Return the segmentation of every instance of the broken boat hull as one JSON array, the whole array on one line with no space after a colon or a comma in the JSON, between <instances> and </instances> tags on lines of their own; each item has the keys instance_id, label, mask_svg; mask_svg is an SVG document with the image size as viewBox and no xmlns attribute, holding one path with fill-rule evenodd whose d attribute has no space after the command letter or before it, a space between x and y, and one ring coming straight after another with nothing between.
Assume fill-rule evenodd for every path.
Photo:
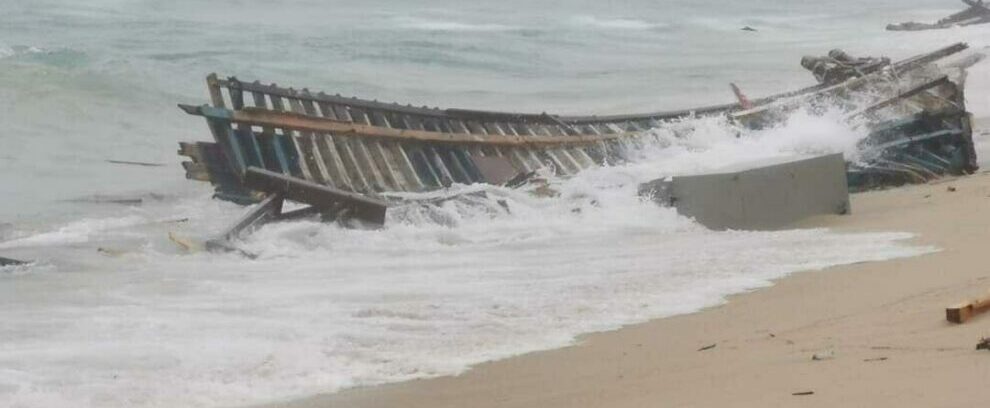
<instances>
[{"instance_id":1,"label":"broken boat hull","mask_svg":"<svg viewBox=\"0 0 990 408\"><path fill-rule=\"evenodd\" d=\"M876 124L869 139L877 152L871 162L850 165L850 186L855 189L929 179L931 175L960 174L976 170L968 117L963 105L961 89L952 82L939 79L901 85L906 74L966 48L965 44L958 44L893 64L889 69L835 85L821 85L757 100L754 109L742 110L736 103L674 112L605 116L567 116L412 107L313 92L209 75L207 83L212 105L179 105L185 112L205 118L215 142L181 143L179 153L192 159L183 163L189 178L213 183L218 198L246 204L259 201L275 191L254 191L244 184L244 175L251 167L339 190L382 199L395 192L417 192L443 188L454 183L501 183L516 176L547 167L560 176L568 176L591 167L620 162L629 150L641 147L648 130L670 120L693 115L729 114L740 123L763 123L791 107L854 93L863 87L884 84L884 92L895 96L871 101L867 109L855 113L874 117L880 110L897 112L903 120ZM935 157L913 154L919 149L935 152ZM933 163L926 171L918 172L918 162ZM899 160L911 162L906 165L888 165Z\"/></svg>"}]
</instances>

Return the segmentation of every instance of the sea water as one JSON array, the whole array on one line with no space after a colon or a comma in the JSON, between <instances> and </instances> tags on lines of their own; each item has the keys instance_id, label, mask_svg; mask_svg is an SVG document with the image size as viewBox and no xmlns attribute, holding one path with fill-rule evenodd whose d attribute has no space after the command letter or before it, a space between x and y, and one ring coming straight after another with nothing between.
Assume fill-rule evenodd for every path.
<instances>
[{"instance_id":1,"label":"sea water","mask_svg":"<svg viewBox=\"0 0 990 408\"><path fill-rule=\"evenodd\" d=\"M728 295L762 287L790 273L850 263L919 255L936 249L907 243L904 233L841 234L821 229L768 232L716 232L636 197L636 185L650 179L707 170L733 163L800 153L842 152L854 160L863 131L840 121L840 115L798 112L777 128L749 132L719 118L690 118L654 129L657 141L631 154L629 162L587 171L570 179L548 178L554 198L488 185L460 186L411 198L461 196L434 206L407 206L390 210L388 227L379 231L349 230L308 221L268 225L238 244L259 258L185 252L168 239L169 232L197 240L218 232L244 210L212 199L209 185L184 180L176 142L210 139L203 120L180 113L174 104L207 102L203 77L211 72L330 92L421 105L536 112L585 113L648 112L732 101L727 84L735 81L751 98L812 84L814 80L796 64L802 54L820 55L837 46L857 55L908 56L961 40L983 50L989 29L980 26L918 33L885 33L885 24L910 20L933 21L954 11L956 4L941 1L805 2L640 1L360 2L262 0L174 1L0 1L0 255L38 260L33 266L0 268L0 405L19 407L112 407L235 406L287 399L355 386L458 373L476 363L573 343L578 335L717 305ZM980 116L990 113L986 70L977 65L968 81L968 106ZM97 202L100 195L143 199L140 205ZM107 159L162 163L163 167L121 166Z\"/></svg>"}]
</instances>

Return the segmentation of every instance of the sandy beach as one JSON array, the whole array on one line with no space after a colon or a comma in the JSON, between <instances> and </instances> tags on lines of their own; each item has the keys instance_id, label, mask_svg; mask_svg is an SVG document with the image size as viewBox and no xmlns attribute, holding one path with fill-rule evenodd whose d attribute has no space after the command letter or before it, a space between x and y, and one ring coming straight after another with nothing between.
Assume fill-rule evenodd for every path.
<instances>
[{"instance_id":1,"label":"sandy beach","mask_svg":"<svg viewBox=\"0 0 990 408\"><path fill-rule=\"evenodd\" d=\"M804 407L901 406L980 406L990 395L990 352L974 350L982 336L990 336L990 316L980 316L960 326L944 321L945 307L990 290L986 243L990 235L990 174L982 173L970 177L853 195L853 214L808 220L800 227L826 227L841 231L905 231L917 234L915 244L939 247L939 252L913 258L853 265L797 274L778 281L774 287L732 297L725 306L584 337L574 346L479 365L462 375L364 388L277 405L281 407L617 407L800 406Z\"/></svg>"}]
</instances>

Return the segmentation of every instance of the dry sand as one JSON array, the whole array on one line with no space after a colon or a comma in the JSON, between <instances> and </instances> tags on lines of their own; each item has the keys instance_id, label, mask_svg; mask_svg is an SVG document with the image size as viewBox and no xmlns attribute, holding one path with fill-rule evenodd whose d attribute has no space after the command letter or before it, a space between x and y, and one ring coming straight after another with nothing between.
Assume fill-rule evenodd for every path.
<instances>
[{"instance_id":1,"label":"dry sand","mask_svg":"<svg viewBox=\"0 0 990 408\"><path fill-rule=\"evenodd\" d=\"M588 335L578 345L479 365L463 375L357 389L280 405L284 407L770 407L965 407L990 406L990 351L975 351L975 345L982 336L990 336L990 313L958 326L944 320L944 307L987 292L990 283L990 174L979 175L932 184L854 195L852 215L811 220L803 226L826 226L841 231L906 231L918 234L917 243L941 247L941 252L908 259L852 265L793 275L766 289L732 297L727 305L692 314L657 320L611 332ZM814 353L831 354L829 360L813 361ZM715 343L714 349L697 351Z\"/></svg>"}]
</instances>

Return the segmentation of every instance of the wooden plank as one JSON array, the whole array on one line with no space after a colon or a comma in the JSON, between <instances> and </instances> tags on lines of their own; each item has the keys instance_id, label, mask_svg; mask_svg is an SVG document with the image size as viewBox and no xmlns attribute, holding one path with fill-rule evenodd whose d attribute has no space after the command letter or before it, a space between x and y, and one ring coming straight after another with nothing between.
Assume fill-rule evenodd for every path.
<instances>
[{"instance_id":1,"label":"wooden plank","mask_svg":"<svg viewBox=\"0 0 990 408\"><path fill-rule=\"evenodd\" d=\"M211 179L207 166L203 164L186 161L184 161L181 163L186 172L186 178L188 179L202 181L211 181Z\"/></svg>"},{"instance_id":2,"label":"wooden plank","mask_svg":"<svg viewBox=\"0 0 990 408\"><path fill-rule=\"evenodd\" d=\"M225 108L225 105L221 91L220 82L216 73L212 73L207 76L207 81L208 91L210 95L211 101L214 107L219 108Z\"/></svg>"},{"instance_id":3,"label":"wooden plank","mask_svg":"<svg viewBox=\"0 0 990 408\"><path fill-rule=\"evenodd\" d=\"M946 319L950 322L960 324L965 322L974 316L990 309L990 294L957 304L946 308Z\"/></svg>"},{"instance_id":4,"label":"wooden plank","mask_svg":"<svg viewBox=\"0 0 990 408\"><path fill-rule=\"evenodd\" d=\"M269 126L297 131L326 132L364 138L369 137L376 138L449 144L476 144L485 145L538 147L566 145L580 145L632 136L636 134L616 132L606 135L538 136L507 135L495 137L492 135L462 134L434 131L388 128L316 117L287 112L279 112L254 108L232 111L201 106L179 105L189 114L211 117L220 117L238 123L245 123L256 126ZM426 129L431 127L438 129L435 124L423 124Z\"/></svg>"},{"instance_id":5,"label":"wooden plank","mask_svg":"<svg viewBox=\"0 0 990 408\"><path fill-rule=\"evenodd\" d=\"M272 194L280 194L286 199L308 204L318 208L330 210L339 204L345 205L354 217L373 224L384 225L387 207L384 201L358 194L344 191L258 168L252 167L245 172L244 182L247 187Z\"/></svg>"},{"instance_id":6,"label":"wooden plank","mask_svg":"<svg viewBox=\"0 0 990 408\"><path fill-rule=\"evenodd\" d=\"M210 241L217 241L224 242L233 240L237 238L246 230L256 228L281 213L283 198L281 194L275 193L268 196L258 204L252 208L236 221L223 233L219 237ZM249 169L259 169L256 167L249 167ZM207 248L211 247L208 241ZM278 174L273 172L271 174Z\"/></svg>"},{"instance_id":7,"label":"wooden plank","mask_svg":"<svg viewBox=\"0 0 990 408\"><path fill-rule=\"evenodd\" d=\"M844 119L849 120L861 115L869 114L894 104L903 99L909 98L936 87L948 83L949 81L947 76L943 76L936 79L910 89L899 92L894 96L886 99L862 109L847 115Z\"/></svg>"}]
</instances>

